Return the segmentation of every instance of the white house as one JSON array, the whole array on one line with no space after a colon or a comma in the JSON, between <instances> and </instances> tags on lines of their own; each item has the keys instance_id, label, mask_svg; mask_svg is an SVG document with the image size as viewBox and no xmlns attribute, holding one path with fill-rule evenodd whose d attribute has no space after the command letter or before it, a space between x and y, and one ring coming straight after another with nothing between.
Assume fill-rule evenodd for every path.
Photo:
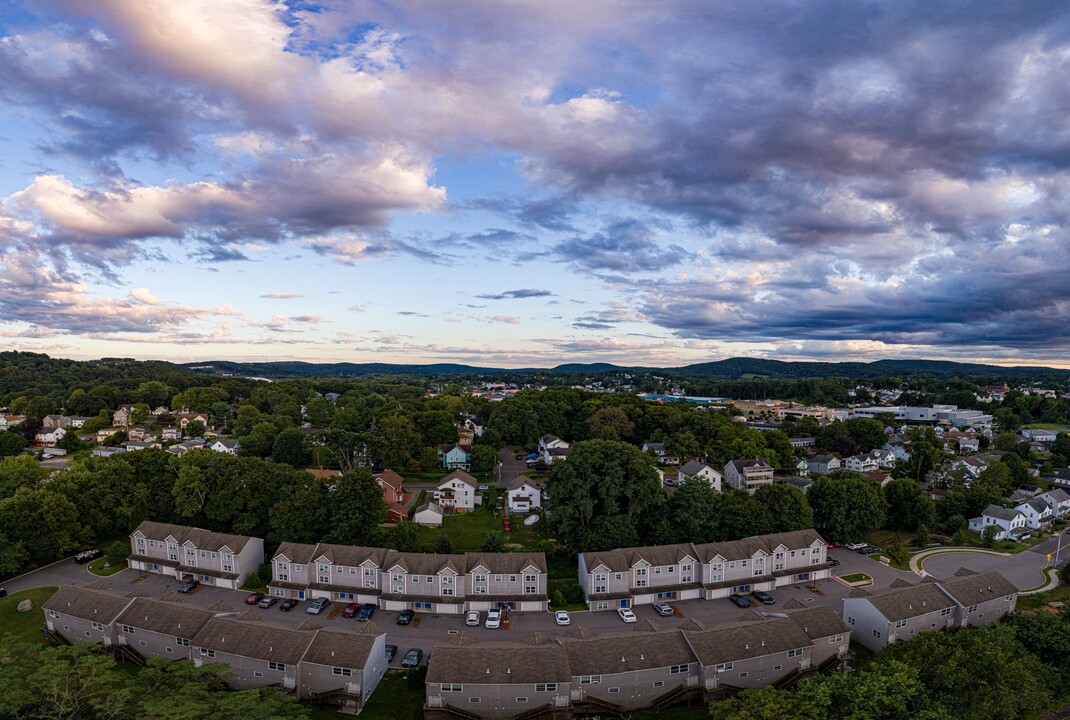
<instances>
[{"instance_id":1,"label":"white house","mask_svg":"<svg viewBox=\"0 0 1070 720\"><path fill-rule=\"evenodd\" d=\"M1046 443L1053 443L1057 438L1058 432L1053 430L1035 429L1028 428L1021 431L1021 435L1033 442Z\"/></svg>"},{"instance_id":2,"label":"white house","mask_svg":"<svg viewBox=\"0 0 1070 720\"><path fill-rule=\"evenodd\" d=\"M127 448L119 447L101 446L94 448L91 454L95 457L102 457L106 458L115 455L127 452Z\"/></svg>"},{"instance_id":3,"label":"white house","mask_svg":"<svg viewBox=\"0 0 1070 720\"><path fill-rule=\"evenodd\" d=\"M725 466L724 478L729 486L752 493L762 485L772 484L774 471L765 459L758 458L752 459L732 459Z\"/></svg>"},{"instance_id":4,"label":"white house","mask_svg":"<svg viewBox=\"0 0 1070 720\"><path fill-rule=\"evenodd\" d=\"M980 517L969 519L969 529L978 532L983 532L985 527L994 526L998 528L996 540L1011 539L1016 539L1028 536L1029 532L1025 515L1017 509L1009 509L990 504Z\"/></svg>"},{"instance_id":5,"label":"white house","mask_svg":"<svg viewBox=\"0 0 1070 720\"><path fill-rule=\"evenodd\" d=\"M1031 529L1037 529L1049 526L1053 518L1051 507L1041 499L1035 497L1021 502L1014 508L1025 516L1026 520L1026 525Z\"/></svg>"},{"instance_id":6,"label":"white house","mask_svg":"<svg viewBox=\"0 0 1070 720\"><path fill-rule=\"evenodd\" d=\"M1070 512L1070 495L1061 489L1055 489L1037 496L1037 499L1042 501L1050 507L1053 517L1063 517L1066 513Z\"/></svg>"},{"instance_id":7,"label":"white house","mask_svg":"<svg viewBox=\"0 0 1070 720\"><path fill-rule=\"evenodd\" d=\"M507 498L506 505L510 513L526 513L541 507L541 487L529 478L523 476L519 476L507 485L506 494Z\"/></svg>"},{"instance_id":8,"label":"white house","mask_svg":"<svg viewBox=\"0 0 1070 720\"><path fill-rule=\"evenodd\" d=\"M218 439L209 446L212 451L233 455L237 455L239 444L238 440L226 439Z\"/></svg>"},{"instance_id":9,"label":"white house","mask_svg":"<svg viewBox=\"0 0 1070 720\"><path fill-rule=\"evenodd\" d=\"M35 444L46 446L53 446L66 435L66 430L61 427L55 427L48 430L43 430L35 434Z\"/></svg>"},{"instance_id":10,"label":"white house","mask_svg":"<svg viewBox=\"0 0 1070 720\"><path fill-rule=\"evenodd\" d=\"M432 502L428 502L416 509L413 520L419 525L431 527L438 527L442 525L443 521L443 509L439 504Z\"/></svg>"},{"instance_id":11,"label":"white house","mask_svg":"<svg viewBox=\"0 0 1070 720\"><path fill-rule=\"evenodd\" d=\"M807 461L808 468L811 473L827 475L834 471L841 469L842 465L841 461L837 456L824 454L825 455L817 455Z\"/></svg>"},{"instance_id":12,"label":"white house","mask_svg":"<svg viewBox=\"0 0 1070 720\"><path fill-rule=\"evenodd\" d=\"M877 461L879 468L892 468L895 466L897 459L895 453L889 450L882 449L871 450L869 456Z\"/></svg>"},{"instance_id":13,"label":"white house","mask_svg":"<svg viewBox=\"0 0 1070 720\"><path fill-rule=\"evenodd\" d=\"M855 472L866 472L878 470L880 466L876 458L869 455L856 455L848 457L844 461L844 466L847 470Z\"/></svg>"},{"instance_id":14,"label":"white house","mask_svg":"<svg viewBox=\"0 0 1070 720\"><path fill-rule=\"evenodd\" d=\"M478 480L462 470L455 470L441 480L438 486L439 497L437 502L443 509L458 512L464 512L471 511L479 501L477 494Z\"/></svg>"},{"instance_id":15,"label":"white house","mask_svg":"<svg viewBox=\"0 0 1070 720\"><path fill-rule=\"evenodd\" d=\"M570 447L569 443L554 435L551 434L547 434L539 438L539 449L540 451L558 448L559 449L567 449Z\"/></svg>"},{"instance_id":16,"label":"white house","mask_svg":"<svg viewBox=\"0 0 1070 720\"><path fill-rule=\"evenodd\" d=\"M665 449L664 443L656 442L648 442L643 444L641 451L644 453L653 452L657 459L657 464L668 465L679 465L680 458L668 454Z\"/></svg>"},{"instance_id":17,"label":"white house","mask_svg":"<svg viewBox=\"0 0 1070 720\"><path fill-rule=\"evenodd\" d=\"M695 460L691 460L679 469L679 483L681 484L688 479L694 478L702 480L710 485L716 492L720 493L722 489L722 482L723 478L722 474L705 464Z\"/></svg>"},{"instance_id":18,"label":"white house","mask_svg":"<svg viewBox=\"0 0 1070 720\"><path fill-rule=\"evenodd\" d=\"M964 437L959 439L958 444L958 449L960 453L973 452L978 452L980 448L979 438L970 438Z\"/></svg>"}]
</instances>

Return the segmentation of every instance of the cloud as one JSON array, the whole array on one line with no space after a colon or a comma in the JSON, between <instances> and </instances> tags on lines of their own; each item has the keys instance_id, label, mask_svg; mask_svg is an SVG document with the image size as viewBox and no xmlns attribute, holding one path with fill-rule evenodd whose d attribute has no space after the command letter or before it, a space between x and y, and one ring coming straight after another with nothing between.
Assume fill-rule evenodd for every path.
<instances>
[{"instance_id":1,"label":"cloud","mask_svg":"<svg viewBox=\"0 0 1070 720\"><path fill-rule=\"evenodd\" d=\"M396 314L401 316L418 317L429 317L429 315L420 312L414 311L397 311Z\"/></svg>"},{"instance_id":2,"label":"cloud","mask_svg":"<svg viewBox=\"0 0 1070 720\"><path fill-rule=\"evenodd\" d=\"M592 271L635 272L663 270L674 265L684 262L690 258L690 254L677 244L662 246L657 240L654 228L646 223L634 220L616 222L608 226L601 232L585 237L576 237L554 245L553 252L556 257L577 267Z\"/></svg>"},{"instance_id":3,"label":"cloud","mask_svg":"<svg viewBox=\"0 0 1070 720\"><path fill-rule=\"evenodd\" d=\"M154 296L151 291L145 288L135 288L131 290L130 294L133 299L147 305L157 305L161 304L159 299Z\"/></svg>"},{"instance_id":4,"label":"cloud","mask_svg":"<svg viewBox=\"0 0 1070 720\"><path fill-rule=\"evenodd\" d=\"M517 299L521 299L537 297L549 297L555 294L549 290L533 289L519 289L517 290L511 290L493 294L482 294L476 295L477 298L491 300Z\"/></svg>"},{"instance_id":5,"label":"cloud","mask_svg":"<svg viewBox=\"0 0 1070 720\"><path fill-rule=\"evenodd\" d=\"M276 292L269 293L263 294L259 297L267 299L277 299L282 300L303 298L304 296L298 293Z\"/></svg>"},{"instance_id":6,"label":"cloud","mask_svg":"<svg viewBox=\"0 0 1070 720\"><path fill-rule=\"evenodd\" d=\"M515 325L520 324L521 320L519 317L506 315L496 315L490 318L490 321L496 323L502 323Z\"/></svg>"},{"instance_id":7,"label":"cloud","mask_svg":"<svg viewBox=\"0 0 1070 720\"><path fill-rule=\"evenodd\" d=\"M299 315L297 316L290 316L288 319L293 322L305 324L317 324L323 322L323 317L319 315Z\"/></svg>"}]
</instances>

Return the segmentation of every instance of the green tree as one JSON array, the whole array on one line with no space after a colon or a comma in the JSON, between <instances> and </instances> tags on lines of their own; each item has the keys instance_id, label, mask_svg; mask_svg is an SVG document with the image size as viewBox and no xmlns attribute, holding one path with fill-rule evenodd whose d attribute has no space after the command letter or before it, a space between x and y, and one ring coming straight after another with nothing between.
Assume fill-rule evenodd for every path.
<instances>
[{"instance_id":1,"label":"green tree","mask_svg":"<svg viewBox=\"0 0 1070 720\"><path fill-rule=\"evenodd\" d=\"M247 435L241 438L238 450L238 455L244 457L266 458L270 456L278 430L272 423L261 422L254 426Z\"/></svg>"},{"instance_id":2,"label":"green tree","mask_svg":"<svg viewBox=\"0 0 1070 720\"><path fill-rule=\"evenodd\" d=\"M432 551L437 554L453 554L455 551L454 544L451 538L447 535L442 534L437 537L433 545Z\"/></svg>"},{"instance_id":3,"label":"green tree","mask_svg":"<svg viewBox=\"0 0 1070 720\"><path fill-rule=\"evenodd\" d=\"M305 406L305 414L310 424L315 428L325 428L329 426L334 418L336 409L334 403L324 398L315 398L308 401Z\"/></svg>"},{"instance_id":4,"label":"green tree","mask_svg":"<svg viewBox=\"0 0 1070 720\"><path fill-rule=\"evenodd\" d=\"M199 420L195 420L188 422L183 433L186 437L193 438L203 437L206 429L204 423Z\"/></svg>"},{"instance_id":5,"label":"green tree","mask_svg":"<svg viewBox=\"0 0 1070 720\"><path fill-rule=\"evenodd\" d=\"M145 423L151 416L151 410L149 406L142 402L135 403L131 411L131 424L138 425Z\"/></svg>"},{"instance_id":6,"label":"green tree","mask_svg":"<svg viewBox=\"0 0 1070 720\"><path fill-rule=\"evenodd\" d=\"M494 553L500 553L505 551L505 538L503 533L497 530L493 530L485 534L480 547L481 552Z\"/></svg>"},{"instance_id":7,"label":"green tree","mask_svg":"<svg viewBox=\"0 0 1070 720\"><path fill-rule=\"evenodd\" d=\"M0 457L6 457L18 455L27 445L27 441L22 437L14 433L4 431L0 433Z\"/></svg>"},{"instance_id":8,"label":"green tree","mask_svg":"<svg viewBox=\"0 0 1070 720\"><path fill-rule=\"evenodd\" d=\"M878 420L866 418L852 418L845 421L845 428L849 437L854 441L860 451L867 452L880 447L886 442L887 437L884 432L884 425Z\"/></svg>"},{"instance_id":9,"label":"green tree","mask_svg":"<svg viewBox=\"0 0 1070 720\"><path fill-rule=\"evenodd\" d=\"M0 500L0 527L9 538L15 539L22 545L28 561L39 564L52 560L78 548L89 539L89 533L81 522L82 516L75 504L65 496L48 489L19 487L11 497Z\"/></svg>"},{"instance_id":10,"label":"green tree","mask_svg":"<svg viewBox=\"0 0 1070 720\"><path fill-rule=\"evenodd\" d=\"M665 444L666 455L679 458L683 464L689 459L695 458L701 455L701 446L695 435L689 430L685 430L670 435Z\"/></svg>"},{"instance_id":11,"label":"green tree","mask_svg":"<svg viewBox=\"0 0 1070 720\"><path fill-rule=\"evenodd\" d=\"M997 541L997 536L999 532L999 528L994 525L989 525L984 527L981 533L981 538L985 547L990 548L994 547Z\"/></svg>"},{"instance_id":12,"label":"green tree","mask_svg":"<svg viewBox=\"0 0 1070 720\"><path fill-rule=\"evenodd\" d=\"M767 509L774 533L800 530L812 527L814 522L813 511L804 493L791 485L777 483L759 487L754 494L754 500Z\"/></svg>"},{"instance_id":13,"label":"green tree","mask_svg":"<svg viewBox=\"0 0 1070 720\"><path fill-rule=\"evenodd\" d=\"M51 398L46 396L37 396L28 400L23 411L26 416L36 419L41 419L48 415L56 413L56 408L55 404Z\"/></svg>"},{"instance_id":14,"label":"green tree","mask_svg":"<svg viewBox=\"0 0 1070 720\"><path fill-rule=\"evenodd\" d=\"M140 383L135 393L136 398L142 403L153 409L163 406L166 407L170 399L174 393L175 390L162 381L151 380Z\"/></svg>"},{"instance_id":15,"label":"green tree","mask_svg":"<svg viewBox=\"0 0 1070 720\"><path fill-rule=\"evenodd\" d=\"M276 462L289 464L295 466L306 466L310 464L312 459L311 449L307 435L301 430L294 428L288 428L278 433L273 443L271 453L272 459Z\"/></svg>"},{"instance_id":16,"label":"green tree","mask_svg":"<svg viewBox=\"0 0 1070 720\"><path fill-rule=\"evenodd\" d=\"M883 524L886 513L886 503L876 483L864 476L844 471L838 471L826 476L818 478L809 490L808 499L814 511L815 525L827 538L843 542L857 541Z\"/></svg>"},{"instance_id":17,"label":"green tree","mask_svg":"<svg viewBox=\"0 0 1070 720\"><path fill-rule=\"evenodd\" d=\"M1020 443L1023 442L1022 438L1013 432L1002 432L993 439L992 444L993 449L1001 451L1008 452L1015 450Z\"/></svg>"},{"instance_id":18,"label":"green tree","mask_svg":"<svg viewBox=\"0 0 1070 720\"><path fill-rule=\"evenodd\" d=\"M921 526L929 526L934 522L935 512L933 504L917 482L908 478L899 478L891 481L882 490L887 506L887 526L894 530L915 531Z\"/></svg>"},{"instance_id":19,"label":"green tree","mask_svg":"<svg viewBox=\"0 0 1070 720\"><path fill-rule=\"evenodd\" d=\"M416 524L412 522L404 521L399 523L390 531L388 540L391 548L400 552L418 552L420 549L419 534L419 530Z\"/></svg>"},{"instance_id":20,"label":"green tree","mask_svg":"<svg viewBox=\"0 0 1070 720\"><path fill-rule=\"evenodd\" d=\"M386 519L386 507L383 500L383 492L369 471L361 468L352 470L335 479L334 489L330 496L330 529L328 533L327 541L343 544L364 545L374 545L374 538L378 536L379 527Z\"/></svg>"},{"instance_id":21,"label":"green tree","mask_svg":"<svg viewBox=\"0 0 1070 720\"><path fill-rule=\"evenodd\" d=\"M498 460L498 455L494 448L487 445L475 445L470 455L471 468L473 472L489 472L493 470Z\"/></svg>"},{"instance_id":22,"label":"green tree","mask_svg":"<svg viewBox=\"0 0 1070 720\"><path fill-rule=\"evenodd\" d=\"M677 542L710 543L720 538L720 497L709 483L697 478L688 478L676 490L669 502L670 527L674 529Z\"/></svg>"},{"instance_id":23,"label":"green tree","mask_svg":"<svg viewBox=\"0 0 1070 720\"><path fill-rule=\"evenodd\" d=\"M1051 446L1052 453L1063 458L1064 462L1070 462L1070 433L1060 432Z\"/></svg>"}]
</instances>

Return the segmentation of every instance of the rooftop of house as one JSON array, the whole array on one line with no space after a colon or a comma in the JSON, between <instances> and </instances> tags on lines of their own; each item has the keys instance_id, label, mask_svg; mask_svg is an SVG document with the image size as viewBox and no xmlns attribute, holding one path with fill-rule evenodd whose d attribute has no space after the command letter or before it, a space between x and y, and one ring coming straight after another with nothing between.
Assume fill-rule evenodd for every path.
<instances>
[{"instance_id":1,"label":"rooftop of house","mask_svg":"<svg viewBox=\"0 0 1070 720\"><path fill-rule=\"evenodd\" d=\"M568 683L571 679L568 658L564 647L557 644L536 646L525 644L478 643L469 645L438 644L429 660L426 683L501 684Z\"/></svg>"},{"instance_id":2,"label":"rooftop of house","mask_svg":"<svg viewBox=\"0 0 1070 720\"><path fill-rule=\"evenodd\" d=\"M180 545L191 541L198 549L217 551L225 547L229 548L233 553L240 553L253 537L223 533L218 533L198 528L148 521L143 521L131 535L141 535L148 539L163 541L172 536Z\"/></svg>"}]
</instances>

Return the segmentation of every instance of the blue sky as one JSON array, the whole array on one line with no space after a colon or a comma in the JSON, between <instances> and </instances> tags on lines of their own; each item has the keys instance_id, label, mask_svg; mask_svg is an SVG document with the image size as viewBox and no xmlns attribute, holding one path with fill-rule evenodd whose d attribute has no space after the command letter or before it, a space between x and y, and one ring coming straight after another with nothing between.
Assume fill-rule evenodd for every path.
<instances>
[{"instance_id":1,"label":"blue sky","mask_svg":"<svg viewBox=\"0 0 1070 720\"><path fill-rule=\"evenodd\" d=\"M941 358L1014 364L1070 365L1070 241L1070 10L1062 3L926 2L508 2L279 2L263 0L4 2L0 22L0 332L3 346L77 358L124 356L190 361L216 358L468 363L507 366L547 366L573 361L676 365L742 355L788 359Z\"/></svg>"}]
</instances>

